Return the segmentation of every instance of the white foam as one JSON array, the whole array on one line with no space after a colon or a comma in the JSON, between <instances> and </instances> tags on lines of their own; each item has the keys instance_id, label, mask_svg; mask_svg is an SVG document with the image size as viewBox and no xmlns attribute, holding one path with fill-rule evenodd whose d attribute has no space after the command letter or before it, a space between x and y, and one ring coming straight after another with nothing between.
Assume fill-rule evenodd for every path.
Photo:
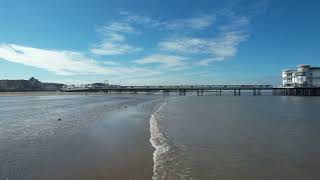
<instances>
[{"instance_id":1,"label":"white foam","mask_svg":"<svg viewBox=\"0 0 320 180\"><path fill-rule=\"evenodd\" d=\"M160 159L165 153L169 151L170 147L166 140L165 136L161 129L159 125L159 113L162 109L167 103L165 102L151 115L150 122L150 130L151 136L150 141L155 150L153 154L153 159L154 163L153 170L154 174L152 178L153 180L157 180L162 179L161 176L161 175L159 172L161 168L161 159Z\"/></svg>"}]
</instances>

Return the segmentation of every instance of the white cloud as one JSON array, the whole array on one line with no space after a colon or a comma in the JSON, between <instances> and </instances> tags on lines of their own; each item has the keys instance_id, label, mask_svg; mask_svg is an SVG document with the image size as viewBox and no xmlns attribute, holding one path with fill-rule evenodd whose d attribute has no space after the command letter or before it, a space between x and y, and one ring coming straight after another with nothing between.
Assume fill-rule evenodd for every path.
<instances>
[{"instance_id":1,"label":"white cloud","mask_svg":"<svg viewBox=\"0 0 320 180\"><path fill-rule=\"evenodd\" d=\"M185 66L185 62L183 61L187 58L180 56L169 55L159 54L156 54L152 55L145 57L144 58L133 61L134 63L142 65L147 64L161 64L161 67L166 68L176 68L183 67Z\"/></svg>"},{"instance_id":2,"label":"white cloud","mask_svg":"<svg viewBox=\"0 0 320 180\"><path fill-rule=\"evenodd\" d=\"M105 32L112 32L131 33L135 33L136 31L130 24L121 22L114 22L110 24L107 26L103 26L101 29L100 27L100 31Z\"/></svg>"},{"instance_id":3,"label":"white cloud","mask_svg":"<svg viewBox=\"0 0 320 180\"><path fill-rule=\"evenodd\" d=\"M177 53L186 54L203 54L208 55L212 58L223 60L232 57L237 53L237 49L239 44L247 39L248 35L242 32L227 32L223 33L217 37L212 39L198 38L192 38L188 37L178 38L171 39L164 41L158 43L159 48L163 51L173 52Z\"/></svg>"},{"instance_id":4,"label":"white cloud","mask_svg":"<svg viewBox=\"0 0 320 180\"><path fill-rule=\"evenodd\" d=\"M210 62L228 59L236 55L239 44L247 40L249 35L246 30L250 22L246 16L237 16L233 14L205 15L189 18L166 21L135 14L130 12L120 12L125 17L125 21L128 23L145 25L153 28L157 28L157 30L179 30L179 32L190 32L185 36L168 38L162 41L158 42L158 48L164 52L175 53L186 55L205 55L207 60L199 64L202 65L208 65ZM212 26L215 22L216 24L215 28L219 31L215 34L210 34L200 37L191 33L190 30L204 30ZM221 18L222 22L217 20L217 18ZM209 62L208 59L212 59Z\"/></svg>"},{"instance_id":5,"label":"white cloud","mask_svg":"<svg viewBox=\"0 0 320 180\"><path fill-rule=\"evenodd\" d=\"M217 61L217 59L210 58L206 59L202 59L194 64L197 66L209 66L210 64L211 63L215 61Z\"/></svg>"},{"instance_id":6,"label":"white cloud","mask_svg":"<svg viewBox=\"0 0 320 180\"><path fill-rule=\"evenodd\" d=\"M236 31L240 29L246 29L246 28L249 24L250 22L248 18L244 16L240 16L238 17L232 17L229 23L225 25L222 25L220 28L220 30L224 32L229 31Z\"/></svg>"},{"instance_id":7,"label":"white cloud","mask_svg":"<svg viewBox=\"0 0 320 180\"><path fill-rule=\"evenodd\" d=\"M129 45L128 44L124 44L115 42L103 42L90 49L90 50L93 54L100 55L121 55L127 53L140 51L142 50L141 48L137 48Z\"/></svg>"},{"instance_id":8,"label":"white cloud","mask_svg":"<svg viewBox=\"0 0 320 180\"><path fill-rule=\"evenodd\" d=\"M180 37L170 38L160 42L158 44L159 49L163 51L184 54L193 54L193 55L197 54L210 56L207 58L218 60L223 60L235 56L237 52L240 43L246 41L249 36L245 29L249 22L248 18L242 17L239 18L235 18L230 24L226 25L220 27L220 32L214 37L210 38L210 37L206 38L190 37Z\"/></svg>"},{"instance_id":9,"label":"white cloud","mask_svg":"<svg viewBox=\"0 0 320 180\"><path fill-rule=\"evenodd\" d=\"M209 51L213 57L215 57L221 60L225 60L223 59L234 57L238 50L238 45L242 42L246 41L248 37L248 34L245 33L240 31L235 31L233 32L226 32L221 35L221 36L214 40L212 41L214 42L209 43Z\"/></svg>"},{"instance_id":10,"label":"white cloud","mask_svg":"<svg viewBox=\"0 0 320 180\"><path fill-rule=\"evenodd\" d=\"M137 32L130 24L126 23L117 22L113 22L107 26L100 27L98 31L103 35L103 39L101 42L94 45L90 48L90 52L96 55L104 56L105 55L121 55L134 52L140 51L143 49L138 47L134 47L130 45L125 42L127 40L126 35L131 34L136 34Z\"/></svg>"},{"instance_id":11,"label":"white cloud","mask_svg":"<svg viewBox=\"0 0 320 180\"><path fill-rule=\"evenodd\" d=\"M122 11L121 10L120 15L124 16L126 22L133 23L141 24L144 25L157 28L160 27L164 26L164 22L161 21L161 20L149 17L136 14L126 11Z\"/></svg>"},{"instance_id":12,"label":"white cloud","mask_svg":"<svg viewBox=\"0 0 320 180\"><path fill-rule=\"evenodd\" d=\"M126 77L127 76L132 78L137 77L146 77L161 74L161 71L156 71L152 69L148 69L137 67L125 67L120 65L113 67L102 66L101 64L109 65L117 65L117 63L106 61L100 63L96 60L88 57L81 53L70 51L48 50L29 47L12 44L0 44L0 58L8 61L25 65L47 70L56 74L61 75L106 75Z\"/></svg>"},{"instance_id":13,"label":"white cloud","mask_svg":"<svg viewBox=\"0 0 320 180\"><path fill-rule=\"evenodd\" d=\"M166 40L158 43L159 48L164 51L176 52L181 53L188 53L186 54L195 53L203 53L207 52L208 48L208 42L206 39L194 38L184 37L182 38L175 38Z\"/></svg>"},{"instance_id":14,"label":"white cloud","mask_svg":"<svg viewBox=\"0 0 320 180\"><path fill-rule=\"evenodd\" d=\"M132 23L142 24L150 27L157 28L161 30L203 30L211 26L216 20L216 16L214 15L205 15L188 18L179 19L173 20L168 21L170 20L157 19L141 15L140 15L125 11L121 11L123 12L119 13L125 17L125 21Z\"/></svg>"},{"instance_id":15,"label":"white cloud","mask_svg":"<svg viewBox=\"0 0 320 180\"><path fill-rule=\"evenodd\" d=\"M47 50L28 47L12 44L2 44L0 47L0 58L13 62L35 67L48 70L57 74L62 75L87 74L115 74L116 72L112 70L101 67L93 60L84 56L83 54L75 52L69 51L65 51Z\"/></svg>"},{"instance_id":16,"label":"white cloud","mask_svg":"<svg viewBox=\"0 0 320 180\"><path fill-rule=\"evenodd\" d=\"M106 36L108 37L106 39L113 42L123 42L127 39L126 38L125 36L118 33L111 32L105 35Z\"/></svg>"},{"instance_id":17,"label":"white cloud","mask_svg":"<svg viewBox=\"0 0 320 180\"><path fill-rule=\"evenodd\" d=\"M106 65L114 66L121 65L119 63L112 61L103 61L102 63Z\"/></svg>"},{"instance_id":18,"label":"white cloud","mask_svg":"<svg viewBox=\"0 0 320 180\"><path fill-rule=\"evenodd\" d=\"M205 15L203 16L195 17L184 19L179 19L174 21L166 22L166 28L174 30L177 29L183 29L187 28L188 29L201 30L205 29L209 27L215 22L216 18L215 16L211 15Z\"/></svg>"}]
</instances>

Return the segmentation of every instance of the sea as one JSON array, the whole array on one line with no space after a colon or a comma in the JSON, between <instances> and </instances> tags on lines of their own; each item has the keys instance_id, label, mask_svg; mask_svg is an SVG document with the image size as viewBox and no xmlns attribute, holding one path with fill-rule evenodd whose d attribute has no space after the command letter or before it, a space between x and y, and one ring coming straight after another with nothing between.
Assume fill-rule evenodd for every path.
<instances>
[{"instance_id":1,"label":"sea","mask_svg":"<svg viewBox=\"0 0 320 180\"><path fill-rule=\"evenodd\" d=\"M320 97L297 97L264 95L260 96L243 95L239 96L217 96L213 94L202 96L125 95L97 96L42 96L0 97L0 179L8 180L15 179L132 179L175 180L314 180L320 179L320 130L320 120L319 115Z\"/></svg>"}]
</instances>

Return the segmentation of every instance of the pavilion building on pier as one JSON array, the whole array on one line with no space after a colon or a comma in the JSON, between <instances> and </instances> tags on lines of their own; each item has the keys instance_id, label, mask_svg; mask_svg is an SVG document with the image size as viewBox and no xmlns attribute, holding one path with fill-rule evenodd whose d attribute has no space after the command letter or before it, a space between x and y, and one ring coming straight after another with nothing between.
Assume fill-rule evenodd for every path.
<instances>
[{"instance_id":1,"label":"pavilion building on pier","mask_svg":"<svg viewBox=\"0 0 320 180\"><path fill-rule=\"evenodd\" d=\"M282 73L282 86L285 87L320 87L320 67L315 67L308 65L299 65L298 64L297 69L293 70L291 69L283 70Z\"/></svg>"}]
</instances>

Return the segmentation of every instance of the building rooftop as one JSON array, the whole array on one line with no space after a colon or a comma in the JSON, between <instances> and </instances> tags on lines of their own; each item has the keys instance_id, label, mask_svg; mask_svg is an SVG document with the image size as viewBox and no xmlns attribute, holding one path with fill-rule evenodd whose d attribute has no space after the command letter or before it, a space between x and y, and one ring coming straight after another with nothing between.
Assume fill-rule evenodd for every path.
<instances>
[{"instance_id":1,"label":"building rooftop","mask_svg":"<svg viewBox=\"0 0 320 180\"><path fill-rule=\"evenodd\" d=\"M293 72L297 70L290 69L286 69L282 71L285 72Z\"/></svg>"},{"instance_id":2,"label":"building rooftop","mask_svg":"<svg viewBox=\"0 0 320 180\"><path fill-rule=\"evenodd\" d=\"M311 65L305 64L301 64L297 66L298 68L301 67L311 67Z\"/></svg>"}]
</instances>

